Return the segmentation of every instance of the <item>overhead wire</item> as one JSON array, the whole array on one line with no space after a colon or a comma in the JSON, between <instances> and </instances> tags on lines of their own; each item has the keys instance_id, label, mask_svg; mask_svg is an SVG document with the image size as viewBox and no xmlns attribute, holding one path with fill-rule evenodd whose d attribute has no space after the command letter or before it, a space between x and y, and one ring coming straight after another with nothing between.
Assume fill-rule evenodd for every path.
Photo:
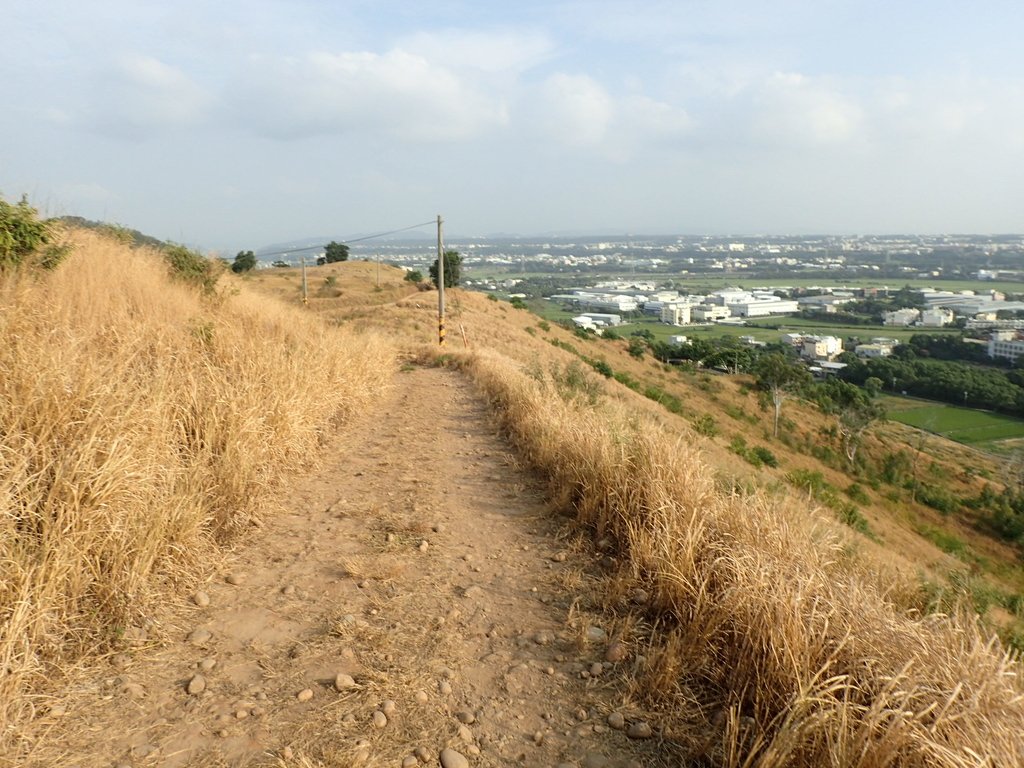
<instances>
[{"instance_id":1,"label":"overhead wire","mask_svg":"<svg viewBox=\"0 0 1024 768\"><path fill-rule=\"evenodd\" d=\"M353 238L348 240L334 241L346 245L382 237L407 231L430 225L434 225L436 221L425 222L357 238ZM325 249L326 245L315 245L298 248L291 248L282 250L260 253L257 257L262 258L281 255L286 255L308 251Z\"/></svg>"}]
</instances>

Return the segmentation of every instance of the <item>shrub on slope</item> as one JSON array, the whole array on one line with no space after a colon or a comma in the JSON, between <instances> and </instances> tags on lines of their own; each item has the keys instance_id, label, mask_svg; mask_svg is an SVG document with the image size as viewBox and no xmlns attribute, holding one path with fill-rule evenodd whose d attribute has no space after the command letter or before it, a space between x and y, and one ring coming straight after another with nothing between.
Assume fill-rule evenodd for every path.
<instances>
[{"instance_id":1,"label":"shrub on slope","mask_svg":"<svg viewBox=\"0 0 1024 768\"><path fill-rule=\"evenodd\" d=\"M504 424L526 458L550 479L552 490L586 524L618 543L632 578L651 592L649 621L657 627L636 683L648 706L663 709L663 721L692 757L727 766L992 766L1024 764L1024 687L1019 666L968 617L922 616L907 584L886 583L886 576L860 572L835 528L812 511L780 498L721 490L692 440L684 442L630 411L559 396L558 383L526 375L507 359L483 354L456 356L495 402Z\"/></svg>"},{"instance_id":2,"label":"shrub on slope","mask_svg":"<svg viewBox=\"0 0 1024 768\"><path fill-rule=\"evenodd\" d=\"M0 722L27 714L33 699L23 694L38 676L50 676L85 653L110 647L128 627L143 625L145 608L165 579L191 580L198 565L216 552L216 546L249 525L275 482L314 460L324 432L335 420L345 418L385 384L395 364L390 345L329 328L308 314L244 294L210 297L168 277L166 265L155 252L136 251L92 234L77 233L74 254L54 273L8 273L0 285L0 593Z\"/></svg>"}]
</instances>

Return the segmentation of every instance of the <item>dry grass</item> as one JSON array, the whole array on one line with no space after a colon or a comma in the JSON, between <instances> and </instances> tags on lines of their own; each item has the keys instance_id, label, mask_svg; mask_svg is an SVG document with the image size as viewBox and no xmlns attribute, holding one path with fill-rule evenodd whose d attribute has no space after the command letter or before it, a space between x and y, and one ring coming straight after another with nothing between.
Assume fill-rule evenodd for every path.
<instances>
[{"instance_id":1,"label":"dry grass","mask_svg":"<svg viewBox=\"0 0 1024 768\"><path fill-rule=\"evenodd\" d=\"M455 355L497 405L505 426L527 460L549 478L553 493L574 509L580 522L616 542L631 577L651 593L650 617L663 628L647 651L648 663L640 667L635 690L648 707L661 710L661 722L691 756L725 766L960 766L1024 764L1024 686L1019 665L969 617L924 616L916 609L914 588L867 570L844 549L844 534L802 502L756 492L741 495L721 490L694 444L611 402L585 407L559 393L557 384L493 354Z\"/></svg>"},{"instance_id":2,"label":"dry grass","mask_svg":"<svg viewBox=\"0 0 1024 768\"><path fill-rule=\"evenodd\" d=\"M257 522L260 503L279 480L313 462L325 431L382 388L397 365L391 344L329 329L314 317L242 291L204 299L188 287L170 281L159 257L79 232L74 255L57 271L46 276L8 275L0 281L0 606L0 732L10 737L12 725L32 715L35 687L82 657L111 649L146 626L147 607L170 583L188 584L215 560L219 546Z\"/></svg>"}]
</instances>

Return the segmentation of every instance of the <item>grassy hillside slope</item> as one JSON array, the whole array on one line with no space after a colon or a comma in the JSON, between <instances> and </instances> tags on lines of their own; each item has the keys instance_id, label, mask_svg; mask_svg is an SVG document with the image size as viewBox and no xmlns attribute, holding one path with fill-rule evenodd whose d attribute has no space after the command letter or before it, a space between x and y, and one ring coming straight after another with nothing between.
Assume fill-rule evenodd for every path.
<instances>
[{"instance_id":1,"label":"grassy hillside slope","mask_svg":"<svg viewBox=\"0 0 1024 768\"><path fill-rule=\"evenodd\" d=\"M331 328L296 309L270 302L223 277L215 295L203 296L191 286L173 280L157 252L137 250L88 232L73 233L73 254L55 272L0 274L0 611L0 729L32 712L34 682L54 679L84 656L115 649L125 634L138 638L149 630L147 612L166 585L192 581L216 560L219 547L252 524L269 492L279 481L315 460L323 433L385 387L395 365L395 349L385 340Z\"/></svg>"},{"instance_id":2,"label":"grassy hillside slope","mask_svg":"<svg viewBox=\"0 0 1024 768\"><path fill-rule=\"evenodd\" d=\"M824 449L832 445L829 419L809 406L789 402L785 438L772 442L755 394L738 379L680 372L627 356L625 343L583 339L482 296L456 293L451 300L449 359L469 371L491 397L503 424L529 464L549 479L553 499L576 518L615 559L600 606L617 615L620 637L644 656L635 669L634 705L661 712L662 725L691 758L729 766L935 766L1014 765L1024 763L1024 685L1019 664L974 612L979 569L991 560L1006 589L1020 588L1014 550L977 533L968 520L951 519L869 476L849 477ZM918 453L913 471L935 484L967 495L992 468L987 458L935 438L927 445L899 425L889 424L864 449L879 457L901 445ZM404 330L430 341L433 301L428 293L371 313L339 314L337 320ZM737 455L736 438L768 447L781 466L754 466ZM942 542L960 535L978 556L970 562L955 557ZM629 387L596 375L592 362L605 361ZM857 478L864 484L857 494L856 518L842 491ZM862 519L863 536L838 521ZM818 478L811 484L792 483L793 476Z\"/></svg>"},{"instance_id":3,"label":"grassy hillside slope","mask_svg":"<svg viewBox=\"0 0 1024 768\"><path fill-rule=\"evenodd\" d=\"M146 632L146 607L165 580L188 580L200 562L252 521L265 491L314 456L321 431L385 383L399 345L427 360L460 366L477 380L523 460L549 481L552 501L592 536L605 574L603 592L578 609L606 611L616 635L634 654L629 706L652 713L662 733L692 761L715 766L967 766L1024 764L1024 686L1020 667L985 623L971 609L982 574L1007 591L1021 588L1014 549L979 535L969 520L941 514L901 488L863 473L851 478L836 460L830 419L809 406L787 402L783 435L773 440L756 393L743 378L681 371L629 355L627 342L581 338L506 304L457 290L449 293L449 347L436 350L436 295L403 282L401 270L357 262L312 268L310 311L300 309L297 270L267 270L238 279L224 276L220 295L206 298L168 280L159 260L83 235L73 258L49 277L7 280L0 289L0 327L8 343L0 353L0 495L5 511L0 568L0 657L12 673L1 681L6 718L25 713L33 699L13 695L87 651L116 646L118 634ZM938 440L918 440L900 424L876 429L863 451L879 461L898 444L908 447L914 476L966 496L994 471L985 457ZM255 296L260 290L295 304L291 309ZM749 460L756 446L777 463Z\"/></svg>"}]
</instances>

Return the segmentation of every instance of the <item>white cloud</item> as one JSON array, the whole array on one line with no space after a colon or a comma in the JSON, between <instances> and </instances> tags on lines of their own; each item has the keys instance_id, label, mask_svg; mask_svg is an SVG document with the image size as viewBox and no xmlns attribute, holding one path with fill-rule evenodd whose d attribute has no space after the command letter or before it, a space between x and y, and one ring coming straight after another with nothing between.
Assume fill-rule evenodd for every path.
<instances>
[{"instance_id":1,"label":"white cloud","mask_svg":"<svg viewBox=\"0 0 1024 768\"><path fill-rule=\"evenodd\" d=\"M752 127L756 138L770 143L811 145L816 146L850 143L863 137L863 110L857 101L844 93L833 83L824 78L813 78L793 73L774 73L760 85L752 100Z\"/></svg>"},{"instance_id":2,"label":"white cloud","mask_svg":"<svg viewBox=\"0 0 1024 768\"><path fill-rule=\"evenodd\" d=\"M396 47L427 59L442 59L447 67L462 72L474 70L503 78L518 75L535 67L551 58L555 50L554 44L546 34L535 32L503 31L496 32L450 29L441 31L421 32L399 41Z\"/></svg>"},{"instance_id":3,"label":"white cloud","mask_svg":"<svg viewBox=\"0 0 1024 768\"><path fill-rule=\"evenodd\" d=\"M66 101L60 106L47 106L40 109L41 117L53 126L82 126L117 139L137 140L202 123L207 118L213 99L205 88L180 69L151 56L126 54L109 63L82 72L82 80L75 89L64 94Z\"/></svg>"},{"instance_id":4,"label":"white cloud","mask_svg":"<svg viewBox=\"0 0 1024 768\"><path fill-rule=\"evenodd\" d=\"M559 143L571 146L592 147L598 146L605 138L614 113L613 101L605 89L595 80L585 75L572 75L561 73L550 76L539 89L536 120L545 134Z\"/></svg>"},{"instance_id":5,"label":"white cloud","mask_svg":"<svg viewBox=\"0 0 1024 768\"><path fill-rule=\"evenodd\" d=\"M203 119L212 100L207 91L181 70L150 56L128 55L121 58L107 78L103 91L97 95L98 99L92 118L101 125L130 133L143 133L162 128L175 128L195 124Z\"/></svg>"},{"instance_id":6,"label":"white cloud","mask_svg":"<svg viewBox=\"0 0 1024 768\"><path fill-rule=\"evenodd\" d=\"M260 57L252 59L241 80L232 87L229 96L241 120L276 139L359 132L417 141L468 139L487 126L505 123L507 116L502 99L486 95L448 68L440 66L419 55L396 49L383 54L369 52L313 53L298 57Z\"/></svg>"}]
</instances>

